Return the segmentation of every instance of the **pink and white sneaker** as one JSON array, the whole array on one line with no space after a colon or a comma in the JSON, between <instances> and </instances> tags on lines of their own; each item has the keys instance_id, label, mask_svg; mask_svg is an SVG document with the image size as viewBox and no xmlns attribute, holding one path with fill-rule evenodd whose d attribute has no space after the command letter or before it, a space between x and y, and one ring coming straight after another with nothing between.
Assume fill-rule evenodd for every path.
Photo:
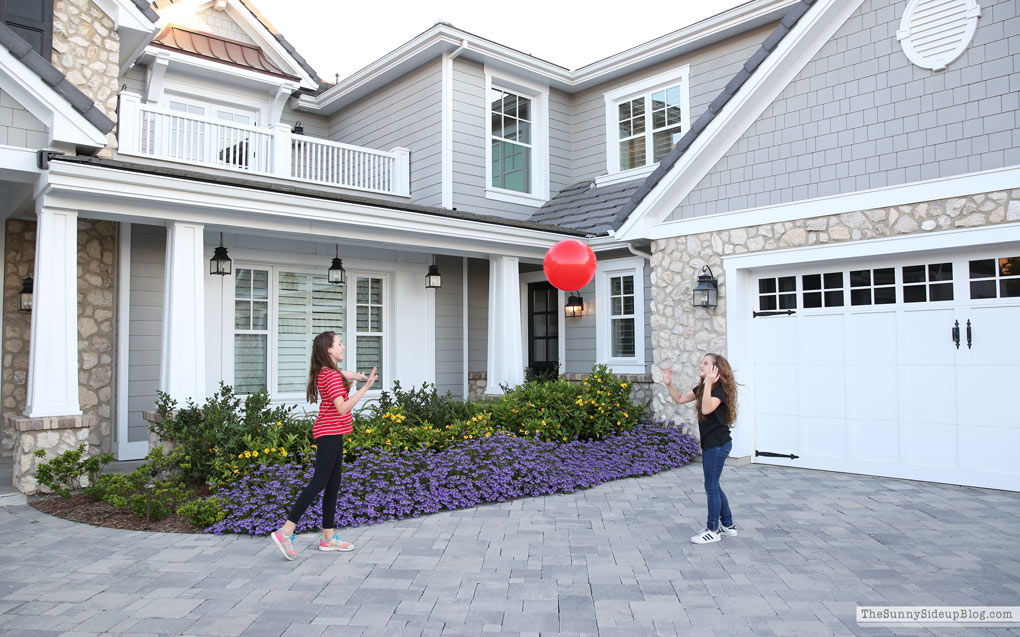
<instances>
[{"instance_id":1,"label":"pink and white sneaker","mask_svg":"<svg viewBox=\"0 0 1020 637\"><path fill-rule=\"evenodd\" d=\"M320 538L319 550L324 552L333 551L347 552L355 549L354 545L352 543L341 541L337 534L336 534L328 541L324 540Z\"/></svg>"},{"instance_id":2,"label":"pink and white sneaker","mask_svg":"<svg viewBox=\"0 0 1020 637\"><path fill-rule=\"evenodd\" d=\"M271 537L273 541L280 549L286 559L290 560L294 560L296 556L296 552L293 543L297 535L283 536L278 529L277 531L272 532Z\"/></svg>"}]
</instances>

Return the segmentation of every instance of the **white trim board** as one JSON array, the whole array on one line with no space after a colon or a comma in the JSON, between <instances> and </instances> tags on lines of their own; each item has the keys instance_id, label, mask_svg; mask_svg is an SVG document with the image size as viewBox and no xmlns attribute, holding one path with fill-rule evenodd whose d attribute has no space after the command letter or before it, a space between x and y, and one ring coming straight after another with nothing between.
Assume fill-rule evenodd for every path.
<instances>
[{"instance_id":1,"label":"white trim board","mask_svg":"<svg viewBox=\"0 0 1020 637\"><path fill-rule=\"evenodd\" d=\"M646 309L644 268L646 260L642 257L634 256L602 261L598 262L594 278L595 290L596 363L608 365L615 373L644 374L647 367L647 351L645 345L645 315ZM635 353L633 357L623 358L613 358L610 354L611 345L610 320L611 307L608 280L610 276L617 274L632 274L634 278L634 329Z\"/></svg>"},{"instance_id":2,"label":"white trim board","mask_svg":"<svg viewBox=\"0 0 1020 637\"><path fill-rule=\"evenodd\" d=\"M864 0L818 0L797 23L702 132L668 172L631 213L616 234L622 241L646 238L642 232L645 219L658 222L673 212L797 75L860 6Z\"/></svg>"},{"instance_id":3,"label":"white trim board","mask_svg":"<svg viewBox=\"0 0 1020 637\"><path fill-rule=\"evenodd\" d=\"M817 217L946 199L1015 188L1020 184L1020 167L1014 166L945 178L941 178L787 203L655 224L646 224L648 239L660 239Z\"/></svg>"}]
</instances>

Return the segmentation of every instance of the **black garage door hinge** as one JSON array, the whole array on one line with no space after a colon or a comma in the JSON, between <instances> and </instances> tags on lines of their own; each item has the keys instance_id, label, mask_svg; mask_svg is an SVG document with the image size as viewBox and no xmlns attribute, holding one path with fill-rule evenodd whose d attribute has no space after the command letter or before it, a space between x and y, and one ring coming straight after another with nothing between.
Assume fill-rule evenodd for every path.
<instances>
[{"instance_id":1,"label":"black garage door hinge","mask_svg":"<svg viewBox=\"0 0 1020 637\"><path fill-rule=\"evenodd\" d=\"M793 310L786 310L784 311L765 311L759 312L757 311L753 312L753 317L767 316L786 315L791 315L796 312Z\"/></svg>"},{"instance_id":2,"label":"black garage door hinge","mask_svg":"<svg viewBox=\"0 0 1020 637\"><path fill-rule=\"evenodd\" d=\"M800 457L793 454L785 454L763 451L755 450L755 456L776 457L783 458L796 459Z\"/></svg>"}]
</instances>

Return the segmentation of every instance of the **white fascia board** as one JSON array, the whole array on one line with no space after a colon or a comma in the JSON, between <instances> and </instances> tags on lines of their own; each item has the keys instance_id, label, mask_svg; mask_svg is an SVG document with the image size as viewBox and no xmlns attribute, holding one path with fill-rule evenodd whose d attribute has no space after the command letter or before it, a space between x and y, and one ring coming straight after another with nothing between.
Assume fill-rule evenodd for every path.
<instances>
[{"instance_id":1,"label":"white fascia board","mask_svg":"<svg viewBox=\"0 0 1020 637\"><path fill-rule=\"evenodd\" d=\"M7 93L16 101L28 110L48 128L50 143L57 142L97 148L105 147L107 143L107 136L75 110L70 103L42 80L39 76L11 54L7 47L0 47L0 90Z\"/></svg>"},{"instance_id":2,"label":"white fascia board","mask_svg":"<svg viewBox=\"0 0 1020 637\"><path fill-rule=\"evenodd\" d=\"M673 212L797 75L822 47L860 6L864 0L818 0L797 23L702 132L671 169L631 213L616 235L625 240L647 238L635 231L646 217L652 223L659 222Z\"/></svg>"},{"instance_id":3,"label":"white fascia board","mask_svg":"<svg viewBox=\"0 0 1020 637\"><path fill-rule=\"evenodd\" d=\"M145 33L154 32L155 24L145 16L135 4L129 0L94 0L96 6L109 16L113 21L117 30L125 29Z\"/></svg>"},{"instance_id":4,"label":"white fascia board","mask_svg":"<svg viewBox=\"0 0 1020 637\"><path fill-rule=\"evenodd\" d=\"M550 246L568 236L552 232L386 208L358 203L330 200L215 183L199 182L97 166L54 161L48 174L47 197L52 204L94 215L182 221L290 234L353 237L361 241L443 248L476 256L487 256L491 253L530 259L542 259Z\"/></svg>"},{"instance_id":5,"label":"white fascia board","mask_svg":"<svg viewBox=\"0 0 1020 637\"><path fill-rule=\"evenodd\" d=\"M145 48L145 55L155 58L165 57L171 65L183 67L196 75L217 80L225 80L256 85L265 90L275 93L275 89L282 87L293 91L297 89L297 84L294 80L242 68L159 46L150 45Z\"/></svg>"},{"instance_id":6,"label":"white fascia board","mask_svg":"<svg viewBox=\"0 0 1020 637\"><path fill-rule=\"evenodd\" d=\"M1020 165L950 177L934 179L843 194L834 195L787 203L703 216L656 224L647 223L639 233L650 239L660 239L824 216L925 202L1017 188L1020 183Z\"/></svg>"},{"instance_id":7,"label":"white fascia board","mask_svg":"<svg viewBox=\"0 0 1020 637\"><path fill-rule=\"evenodd\" d=\"M36 149L32 149L0 144L0 179L7 181L14 181L26 183L34 183L36 176L42 172L38 167Z\"/></svg>"},{"instance_id":8,"label":"white fascia board","mask_svg":"<svg viewBox=\"0 0 1020 637\"><path fill-rule=\"evenodd\" d=\"M300 87L312 90L317 88L318 84L304 68L291 55L261 21L257 19L248 8L240 4L238 0L230 0L227 5L226 11L232 18L248 27L247 32L273 61L278 64L284 64L293 75L301 78Z\"/></svg>"}]
</instances>

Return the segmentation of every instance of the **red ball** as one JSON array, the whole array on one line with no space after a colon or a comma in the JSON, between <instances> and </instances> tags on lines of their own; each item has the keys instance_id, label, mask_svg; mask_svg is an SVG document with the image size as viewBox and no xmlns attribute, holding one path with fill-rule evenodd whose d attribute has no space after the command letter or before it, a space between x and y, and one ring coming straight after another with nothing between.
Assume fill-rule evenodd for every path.
<instances>
[{"instance_id":1,"label":"red ball","mask_svg":"<svg viewBox=\"0 0 1020 637\"><path fill-rule=\"evenodd\" d=\"M564 291L576 291L586 286L592 279L596 270L596 257L591 248L585 243L576 239L569 239L557 243L548 250L543 263L543 269L548 280L554 287Z\"/></svg>"}]
</instances>

